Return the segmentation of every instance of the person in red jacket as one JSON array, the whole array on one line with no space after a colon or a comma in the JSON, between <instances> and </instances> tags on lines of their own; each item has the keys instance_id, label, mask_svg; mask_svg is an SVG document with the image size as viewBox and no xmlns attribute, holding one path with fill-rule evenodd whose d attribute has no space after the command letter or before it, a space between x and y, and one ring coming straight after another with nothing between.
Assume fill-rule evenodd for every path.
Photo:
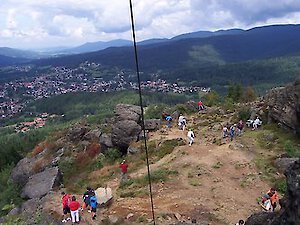
<instances>
[{"instance_id":1,"label":"person in red jacket","mask_svg":"<svg viewBox=\"0 0 300 225\"><path fill-rule=\"evenodd\" d=\"M121 179L120 183L125 182L123 181L127 180L128 163L127 165L126 160L123 160L119 167L121 168Z\"/></svg>"},{"instance_id":2,"label":"person in red jacket","mask_svg":"<svg viewBox=\"0 0 300 225\"><path fill-rule=\"evenodd\" d=\"M69 206L71 213L72 223L79 223L79 213L80 203L77 201L75 196L72 196L72 200L69 204Z\"/></svg>"},{"instance_id":3,"label":"person in red jacket","mask_svg":"<svg viewBox=\"0 0 300 225\"><path fill-rule=\"evenodd\" d=\"M63 218L62 222L64 223L68 222L66 221L71 219L72 218L68 217L68 213L69 215L70 213L69 203L71 199L69 195L64 192L62 192L61 195L62 195L62 199L63 213Z\"/></svg>"}]
</instances>

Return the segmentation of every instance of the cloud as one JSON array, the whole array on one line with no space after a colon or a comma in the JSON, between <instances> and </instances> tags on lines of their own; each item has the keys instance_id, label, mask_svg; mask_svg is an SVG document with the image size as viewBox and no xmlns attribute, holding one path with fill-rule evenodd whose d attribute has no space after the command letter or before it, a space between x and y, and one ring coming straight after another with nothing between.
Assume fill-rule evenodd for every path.
<instances>
[{"instance_id":1,"label":"cloud","mask_svg":"<svg viewBox=\"0 0 300 225\"><path fill-rule=\"evenodd\" d=\"M28 47L39 46L71 45L75 45L90 41L108 40L119 38L131 39L129 6L128 1L108 0L28 0L24 1L18 0L7 0L1 2L0 15L0 46L24 46L24 41ZM201 30L213 30L233 28L250 28L254 26L277 23L299 23L300 0L225 0L133 0L135 22L138 40L159 37L171 37L183 33Z\"/></svg>"}]
</instances>

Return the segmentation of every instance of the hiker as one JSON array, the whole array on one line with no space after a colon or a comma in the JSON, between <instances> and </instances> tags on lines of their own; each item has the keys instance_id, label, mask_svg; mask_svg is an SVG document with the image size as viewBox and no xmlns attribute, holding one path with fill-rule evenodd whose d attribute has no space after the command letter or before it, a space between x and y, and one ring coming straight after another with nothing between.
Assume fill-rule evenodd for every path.
<instances>
[{"instance_id":1,"label":"hiker","mask_svg":"<svg viewBox=\"0 0 300 225\"><path fill-rule=\"evenodd\" d=\"M236 124L235 124L231 126L229 131L230 133L230 137L231 141L232 141L235 135Z\"/></svg>"},{"instance_id":2,"label":"hiker","mask_svg":"<svg viewBox=\"0 0 300 225\"><path fill-rule=\"evenodd\" d=\"M202 101L200 100L198 103L198 108L199 112L200 110L204 110L204 106Z\"/></svg>"},{"instance_id":3,"label":"hiker","mask_svg":"<svg viewBox=\"0 0 300 225\"><path fill-rule=\"evenodd\" d=\"M272 207L273 212L274 211L277 205L278 200L279 200L277 192L275 189L276 188L270 188L269 192L268 190L268 195L270 192L270 199Z\"/></svg>"},{"instance_id":4,"label":"hiker","mask_svg":"<svg viewBox=\"0 0 300 225\"><path fill-rule=\"evenodd\" d=\"M253 129L251 130L256 130L258 127L259 126L263 123L262 122L259 118L258 116L253 122L252 127L253 125Z\"/></svg>"},{"instance_id":5,"label":"hiker","mask_svg":"<svg viewBox=\"0 0 300 225\"><path fill-rule=\"evenodd\" d=\"M97 206L98 204L97 199L95 195L95 193L93 193L90 199L90 203L92 214L92 220L95 220L96 218L96 212Z\"/></svg>"},{"instance_id":6,"label":"hiker","mask_svg":"<svg viewBox=\"0 0 300 225\"><path fill-rule=\"evenodd\" d=\"M71 220L70 215L68 218L68 214L70 214L70 212L69 203L71 199L69 195L64 192L61 192L62 198L63 214L63 218L62 223L66 223L69 220Z\"/></svg>"},{"instance_id":7,"label":"hiker","mask_svg":"<svg viewBox=\"0 0 300 225\"><path fill-rule=\"evenodd\" d=\"M193 131L191 130L193 129L189 129L188 133L187 134L189 145L190 146L193 144L195 136Z\"/></svg>"},{"instance_id":8,"label":"hiker","mask_svg":"<svg viewBox=\"0 0 300 225\"><path fill-rule=\"evenodd\" d=\"M80 203L77 201L75 196L72 196L72 200L69 204L69 206L71 213L72 223L79 223L79 213Z\"/></svg>"},{"instance_id":9,"label":"hiker","mask_svg":"<svg viewBox=\"0 0 300 225\"><path fill-rule=\"evenodd\" d=\"M88 186L86 189L86 191L83 195L83 201L84 201L82 209L86 209L87 208L89 212L91 211L90 202L90 197L93 195L94 191L91 187Z\"/></svg>"},{"instance_id":10,"label":"hiker","mask_svg":"<svg viewBox=\"0 0 300 225\"><path fill-rule=\"evenodd\" d=\"M122 183L127 180L128 163L127 165L126 160L123 160L119 167L121 168L121 179L120 183Z\"/></svg>"},{"instance_id":11,"label":"hiker","mask_svg":"<svg viewBox=\"0 0 300 225\"><path fill-rule=\"evenodd\" d=\"M223 138L224 138L228 137L229 131L227 127L228 126L224 126L222 130L223 134Z\"/></svg>"},{"instance_id":12,"label":"hiker","mask_svg":"<svg viewBox=\"0 0 300 225\"><path fill-rule=\"evenodd\" d=\"M237 135L241 135L244 127L244 124L242 120L241 119L238 123L236 129L237 127Z\"/></svg>"},{"instance_id":13,"label":"hiker","mask_svg":"<svg viewBox=\"0 0 300 225\"><path fill-rule=\"evenodd\" d=\"M261 205L263 208L264 209L267 211L273 211L273 207L272 205L271 198L273 195L273 193L269 192L267 194L263 195Z\"/></svg>"},{"instance_id":14,"label":"hiker","mask_svg":"<svg viewBox=\"0 0 300 225\"><path fill-rule=\"evenodd\" d=\"M244 224L244 220L239 220L239 222L235 224L238 225L243 225Z\"/></svg>"},{"instance_id":15,"label":"hiker","mask_svg":"<svg viewBox=\"0 0 300 225\"><path fill-rule=\"evenodd\" d=\"M186 119L185 118L181 113L178 119L178 123L179 129L184 131L185 129L186 123Z\"/></svg>"},{"instance_id":16,"label":"hiker","mask_svg":"<svg viewBox=\"0 0 300 225\"><path fill-rule=\"evenodd\" d=\"M167 115L169 116L165 116L167 117L165 118L167 122L167 127L170 128L172 127L171 122L173 118L171 117L173 116Z\"/></svg>"}]
</instances>

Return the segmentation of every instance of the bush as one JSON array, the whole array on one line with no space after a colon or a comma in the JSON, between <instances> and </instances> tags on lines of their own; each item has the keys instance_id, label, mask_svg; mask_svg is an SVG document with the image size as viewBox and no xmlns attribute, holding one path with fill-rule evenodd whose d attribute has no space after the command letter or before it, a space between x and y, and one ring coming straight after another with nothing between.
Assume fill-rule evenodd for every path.
<instances>
[{"instance_id":1,"label":"bush","mask_svg":"<svg viewBox=\"0 0 300 225\"><path fill-rule=\"evenodd\" d=\"M283 179L278 180L275 182L275 186L276 190L277 190L281 193L285 193L287 190L287 185L286 178L281 178Z\"/></svg>"},{"instance_id":2,"label":"bush","mask_svg":"<svg viewBox=\"0 0 300 225\"><path fill-rule=\"evenodd\" d=\"M109 149L104 153L105 157L110 164L113 164L116 160L121 158L122 154L121 153L118 149L112 148Z\"/></svg>"},{"instance_id":3,"label":"bush","mask_svg":"<svg viewBox=\"0 0 300 225\"><path fill-rule=\"evenodd\" d=\"M293 157L299 157L300 155L300 149L293 145L291 141L289 141L289 140L285 142L284 147L285 150L288 156L292 158Z\"/></svg>"},{"instance_id":4,"label":"bush","mask_svg":"<svg viewBox=\"0 0 300 225\"><path fill-rule=\"evenodd\" d=\"M89 157L92 158L93 158L100 153L101 149L100 144L98 143L91 143L87 148L87 150L86 150Z\"/></svg>"}]
</instances>

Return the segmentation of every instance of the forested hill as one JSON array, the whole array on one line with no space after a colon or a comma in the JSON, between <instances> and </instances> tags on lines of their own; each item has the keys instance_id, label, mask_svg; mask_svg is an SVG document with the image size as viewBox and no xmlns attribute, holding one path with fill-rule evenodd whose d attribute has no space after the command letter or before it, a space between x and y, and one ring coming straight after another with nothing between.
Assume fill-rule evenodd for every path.
<instances>
[{"instance_id":1,"label":"forested hill","mask_svg":"<svg viewBox=\"0 0 300 225\"><path fill-rule=\"evenodd\" d=\"M161 69L165 70L184 67L192 65L196 63L204 67L216 64L254 60L285 56L300 55L300 25L275 25L255 28L233 35L227 35L213 36L205 38L192 38L176 40L171 40L149 45L143 45L138 48L142 70L145 71ZM124 68L133 68L133 51L132 47L115 47L96 52L51 59L44 59L33 62L38 65L58 65L75 66L82 62L87 60L100 63L106 65L118 66Z\"/></svg>"}]
</instances>

